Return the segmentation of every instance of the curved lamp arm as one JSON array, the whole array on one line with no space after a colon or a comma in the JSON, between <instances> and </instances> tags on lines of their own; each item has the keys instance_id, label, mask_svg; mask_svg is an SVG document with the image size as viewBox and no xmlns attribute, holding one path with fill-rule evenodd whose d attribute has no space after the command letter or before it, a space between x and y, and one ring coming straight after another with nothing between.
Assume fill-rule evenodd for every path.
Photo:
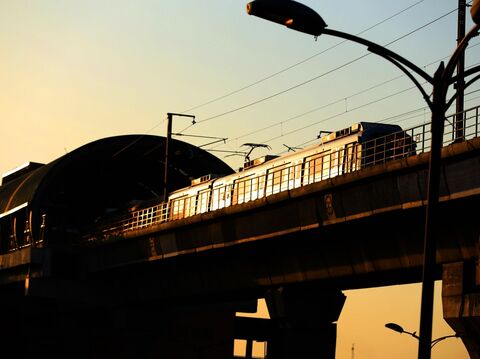
<instances>
[{"instance_id":1,"label":"curved lamp arm","mask_svg":"<svg viewBox=\"0 0 480 359\"><path fill-rule=\"evenodd\" d=\"M430 84L434 86L434 78L413 63L396 53L390 50L385 47L355 35L327 28L327 25L320 15L312 9L301 3L291 0L254 0L247 4L247 13L285 26L291 29L312 35L317 37L323 34L341 38L366 46L369 51L387 60L396 66L409 77L422 94L429 107L433 110L433 103L417 79L413 76L412 72L420 76Z\"/></svg>"},{"instance_id":2,"label":"curved lamp arm","mask_svg":"<svg viewBox=\"0 0 480 359\"><path fill-rule=\"evenodd\" d=\"M409 77L422 94L422 95L425 100L431 109L432 103L428 95L418 81L407 68L420 76L433 86L433 78L420 68L405 58L387 48L366 39L347 33L336 30L325 28L322 33L323 34L341 38L366 46L369 51L387 60L399 68L405 75Z\"/></svg>"},{"instance_id":3,"label":"curved lamp arm","mask_svg":"<svg viewBox=\"0 0 480 359\"><path fill-rule=\"evenodd\" d=\"M463 87L465 89L467 88L478 80L480 79L480 74L479 74L467 82L466 82ZM458 97L458 93L456 92L450 99L447 103L446 106L447 110L449 108L456 99ZM479 72L480 70L480 69L478 70Z\"/></svg>"},{"instance_id":4,"label":"curved lamp arm","mask_svg":"<svg viewBox=\"0 0 480 359\"><path fill-rule=\"evenodd\" d=\"M431 348L432 348L438 343L441 341L445 340L443 339L451 338L456 337L454 338L459 338L460 336L457 332L456 334L440 337L436 339L431 342Z\"/></svg>"}]
</instances>

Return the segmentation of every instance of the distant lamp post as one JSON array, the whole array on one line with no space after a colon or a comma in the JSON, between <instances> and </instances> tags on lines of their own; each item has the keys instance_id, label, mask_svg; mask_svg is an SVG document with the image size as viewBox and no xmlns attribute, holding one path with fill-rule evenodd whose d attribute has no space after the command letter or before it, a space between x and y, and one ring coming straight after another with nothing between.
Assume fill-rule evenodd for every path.
<instances>
[{"instance_id":1,"label":"distant lamp post","mask_svg":"<svg viewBox=\"0 0 480 359\"><path fill-rule=\"evenodd\" d=\"M389 323L385 324L385 327L401 334L403 333L408 334L415 338L415 339L420 340L420 337L416 335L416 332L409 332L405 330L399 325L395 323ZM444 336L438 338L431 341L430 348L432 348L438 343L448 338L459 338L460 336L457 332L456 334Z\"/></svg>"},{"instance_id":2,"label":"distant lamp post","mask_svg":"<svg viewBox=\"0 0 480 359\"><path fill-rule=\"evenodd\" d=\"M416 335L416 332L410 332L406 331L399 325L395 323L389 323L385 324L385 327L401 334L404 333L408 334L417 339L418 340L419 340L419 336Z\"/></svg>"},{"instance_id":3,"label":"distant lamp post","mask_svg":"<svg viewBox=\"0 0 480 359\"><path fill-rule=\"evenodd\" d=\"M431 145L428 174L428 185L424 239L424 253L419 347L418 358L425 359L430 359L433 312L433 303L436 257L436 240L432 233L433 225L437 219L439 192L441 156L441 151L443 143L444 125L446 112L458 95L457 93L447 100L448 87L460 80L458 76L452 76L456 66L468 45L469 40L478 35L480 20L480 0L474 0L471 10L471 15L475 24L457 45L447 64L442 61L432 77L417 66L398 54L380 45L360 37L347 33L330 29L320 15L310 8L292 0L256 0L247 4L247 13L317 37L323 34L341 38L364 45L371 52L385 59L397 67L415 84L431 111ZM420 77L433 87L432 99L428 94L414 75ZM475 66L463 73L463 78L480 72L480 66ZM463 90L480 78L479 74L463 85Z\"/></svg>"}]
</instances>

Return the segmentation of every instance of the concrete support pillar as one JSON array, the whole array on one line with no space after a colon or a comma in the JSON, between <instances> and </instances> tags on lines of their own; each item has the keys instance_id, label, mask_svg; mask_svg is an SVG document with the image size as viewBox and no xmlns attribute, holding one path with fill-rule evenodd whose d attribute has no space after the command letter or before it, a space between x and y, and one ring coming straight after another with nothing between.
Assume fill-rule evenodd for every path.
<instances>
[{"instance_id":1,"label":"concrete support pillar","mask_svg":"<svg viewBox=\"0 0 480 359\"><path fill-rule=\"evenodd\" d=\"M480 359L480 268L478 264L470 262L457 262L443 265L443 275L442 294L443 312L444 318L454 331L459 334L469 354L471 359Z\"/></svg>"},{"instance_id":2,"label":"concrete support pillar","mask_svg":"<svg viewBox=\"0 0 480 359\"><path fill-rule=\"evenodd\" d=\"M303 358L311 358L334 359L336 343L336 324L346 297L339 291L322 290L313 286L297 288L293 287L281 288L268 292L265 298L273 324L274 332L271 339L268 343L267 350L269 359Z\"/></svg>"}]
</instances>

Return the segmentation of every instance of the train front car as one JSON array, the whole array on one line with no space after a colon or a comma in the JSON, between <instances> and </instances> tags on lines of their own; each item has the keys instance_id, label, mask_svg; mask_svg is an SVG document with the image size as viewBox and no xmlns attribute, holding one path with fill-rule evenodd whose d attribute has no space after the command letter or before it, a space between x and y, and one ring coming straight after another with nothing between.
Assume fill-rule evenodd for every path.
<instances>
[{"instance_id":1,"label":"train front car","mask_svg":"<svg viewBox=\"0 0 480 359\"><path fill-rule=\"evenodd\" d=\"M392 160L410 156L416 154L416 144L412 137L402 130L401 126L386 124L364 122L359 123L362 134L359 139L361 147L361 168L383 163Z\"/></svg>"}]
</instances>

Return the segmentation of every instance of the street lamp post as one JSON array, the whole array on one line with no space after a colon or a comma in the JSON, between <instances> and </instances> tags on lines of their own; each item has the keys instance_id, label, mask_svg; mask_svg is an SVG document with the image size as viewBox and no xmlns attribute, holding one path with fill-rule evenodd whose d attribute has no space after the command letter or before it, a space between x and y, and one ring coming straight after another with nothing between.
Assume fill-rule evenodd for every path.
<instances>
[{"instance_id":1,"label":"street lamp post","mask_svg":"<svg viewBox=\"0 0 480 359\"><path fill-rule=\"evenodd\" d=\"M455 93L447 102L447 93L450 86L461 79L453 75L456 66L464 53L470 39L478 35L480 19L480 0L474 0L471 10L472 18L476 23L458 44L446 65L442 61L433 76L433 77L400 55L378 44L354 35L331 29L327 29L327 25L320 15L310 8L292 0L256 0L247 4L247 13L317 37L323 34L341 38L364 45L371 52L389 61L397 67L415 84L431 111L431 145L428 174L428 185L424 239L424 251L420 329L418 357L423 359L430 358L432 329L434 282L435 278L436 246L435 236L432 232L434 222L437 218L440 175L441 153L443 138L445 115L448 109L457 96ZM433 87L432 99L426 92L414 75L420 76ZM464 78L480 71L480 66L476 66L464 72ZM463 85L464 89L480 78L478 75Z\"/></svg>"}]
</instances>

